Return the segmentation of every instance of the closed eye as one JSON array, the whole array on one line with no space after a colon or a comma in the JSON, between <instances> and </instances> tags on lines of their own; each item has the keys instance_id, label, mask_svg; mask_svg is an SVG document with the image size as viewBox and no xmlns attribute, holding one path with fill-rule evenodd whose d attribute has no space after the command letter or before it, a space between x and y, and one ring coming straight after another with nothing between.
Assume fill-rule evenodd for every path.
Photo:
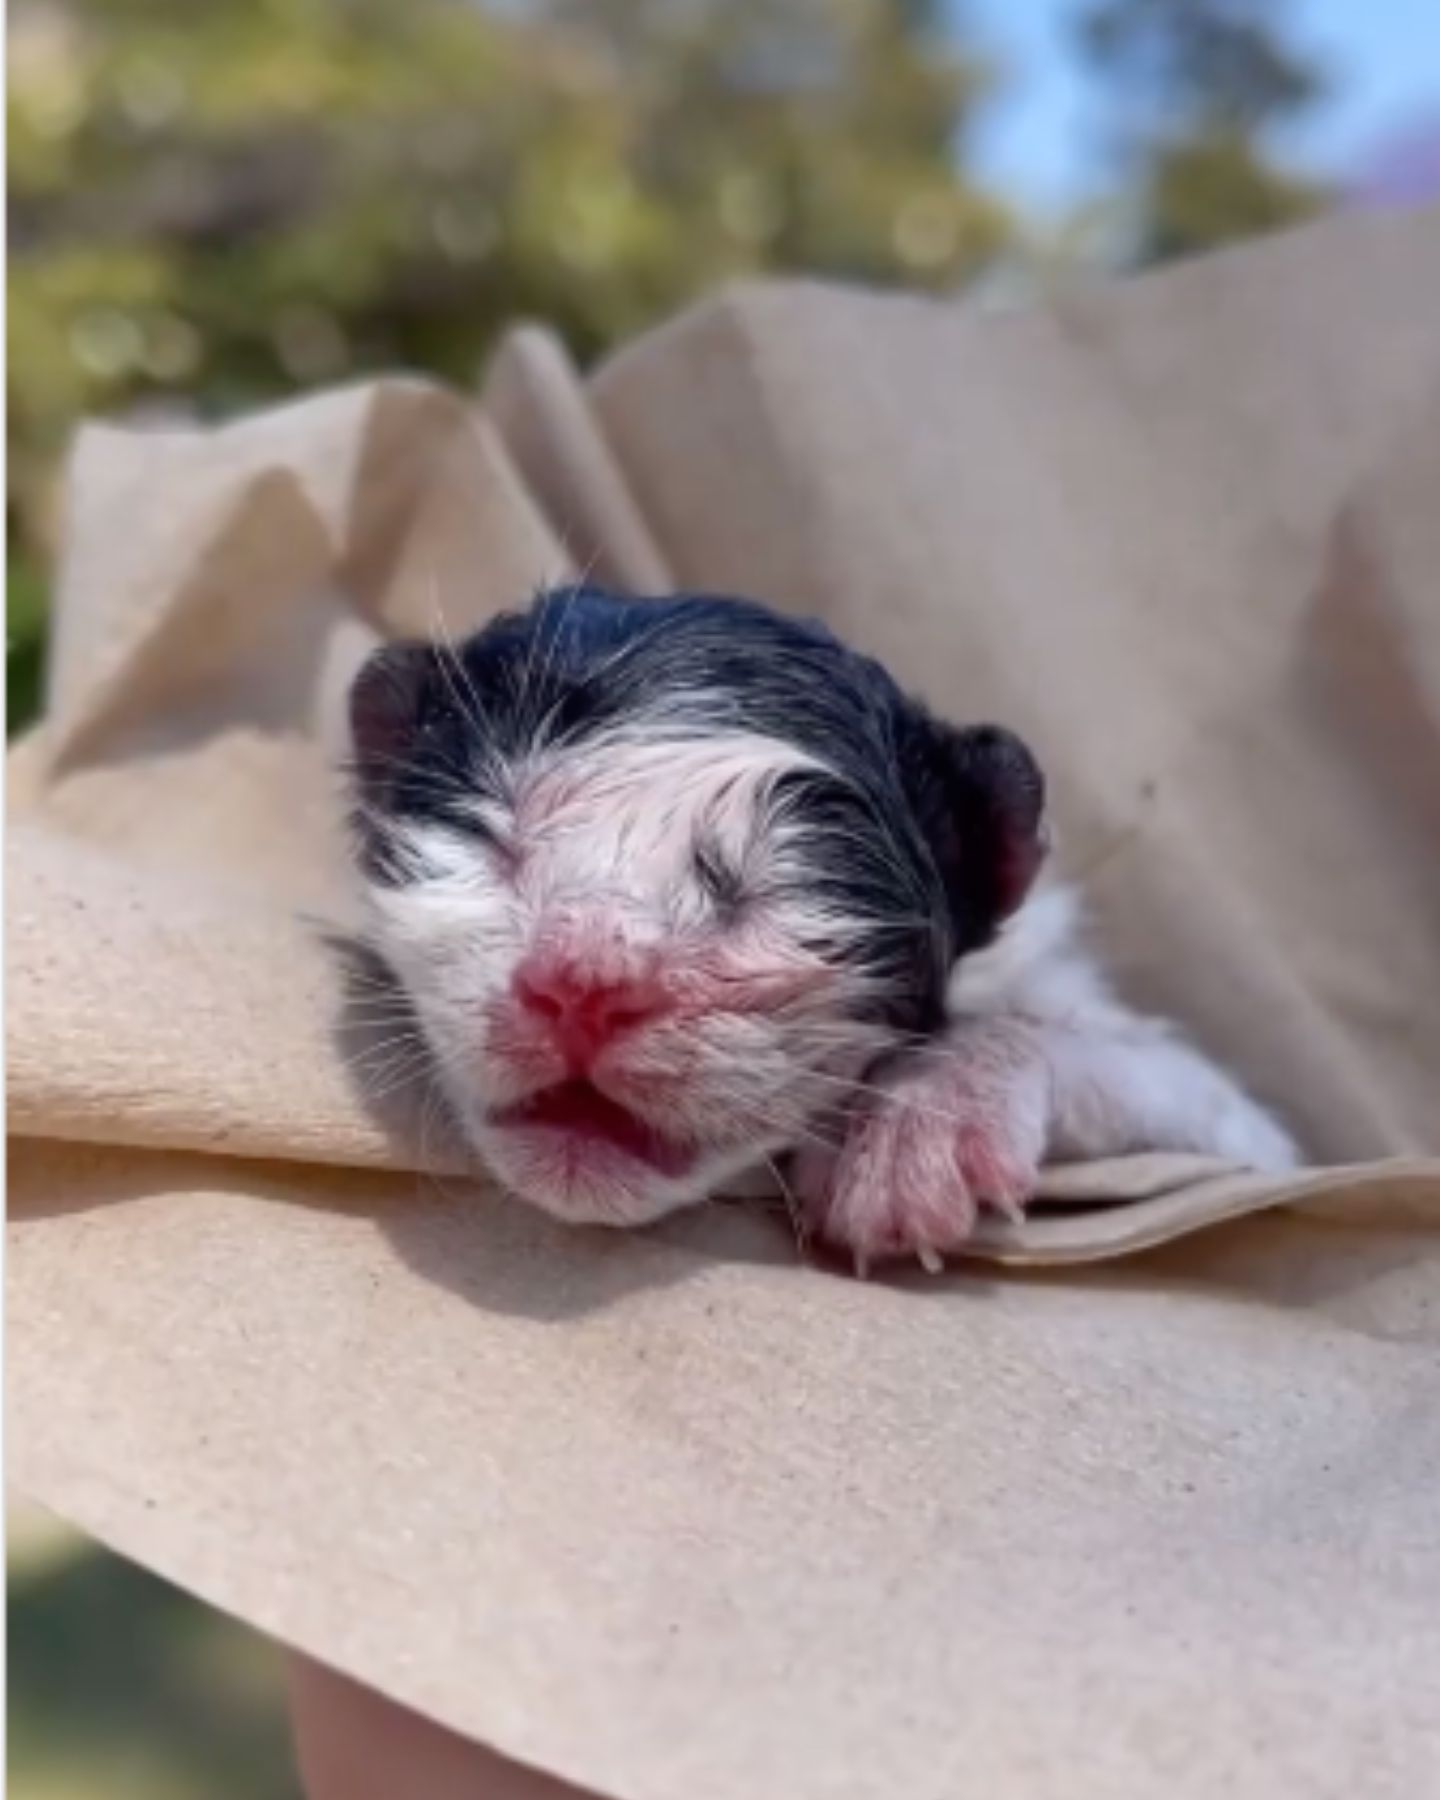
<instances>
[{"instance_id":1,"label":"closed eye","mask_svg":"<svg viewBox=\"0 0 1440 1800\"><path fill-rule=\"evenodd\" d=\"M446 808L443 818L444 826L459 839L483 848L495 869L508 878L513 877L522 862L520 848L509 826L510 822L499 809L471 804Z\"/></svg>"}]
</instances>

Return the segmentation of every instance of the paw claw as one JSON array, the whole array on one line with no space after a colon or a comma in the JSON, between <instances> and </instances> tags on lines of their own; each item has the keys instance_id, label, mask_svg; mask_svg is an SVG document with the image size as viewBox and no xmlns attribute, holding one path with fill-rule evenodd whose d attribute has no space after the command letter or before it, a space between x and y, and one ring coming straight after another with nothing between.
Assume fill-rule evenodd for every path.
<instances>
[{"instance_id":1,"label":"paw claw","mask_svg":"<svg viewBox=\"0 0 1440 1800\"><path fill-rule=\"evenodd\" d=\"M985 1204L993 1211L997 1213L1007 1222L1014 1225L1023 1224L1025 1217L1025 1201L1012 1193L1003 1193L985 1197Z\"/></svg>"},{"instance_id":2,"label":"paw claw","mask_svg":"<svg viewBox=\"0 0 1440 1800\"><path fill-rule=\"evenodd\" d=\"M839 1154L801 1183L801 1198L820 1240L851 1259L862 1280L876 1263L914 1258L929 1274L942 1272L946 1257L964 1252L982 1206L1018 1223L1032 1194L1045 1141L1045 1070L1026 1050L1026 1041L992 1037L957 1041L946 1053L900 1066L850 1116Z\"/></svg>"}]
</instances>

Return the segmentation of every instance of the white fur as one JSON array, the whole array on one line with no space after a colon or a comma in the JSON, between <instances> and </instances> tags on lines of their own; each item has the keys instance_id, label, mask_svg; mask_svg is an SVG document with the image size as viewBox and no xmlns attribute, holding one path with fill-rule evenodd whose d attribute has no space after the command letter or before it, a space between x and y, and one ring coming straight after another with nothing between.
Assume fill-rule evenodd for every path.
<instances>
[{"instance_id":1,"label":"white fur","mask_svg":"<svg viewBox=\"0 0 1440 1800\"><path fill-rule=\"evenodd\" d=\"M780 775L814 765L789 743L746 735L675 736L651 727L570 748L548 748L505 775L506 802L476 801L476 810L500 845L436 824L391 824L390 839L412 878L402 886L369 889L370 937L409 995L452 1112L479 1154L510 1187L565 1218L634 1225L700 1198L804 1136L807 1121L829 1098L834 1070L859 1068L880 1046L872 1028L845 1023L859 979L842 977L800 947L818 928L846 926L800 896L766 893L786 867L792 828L767 799ZM570 1156L556 1136L513 1130L495 1116L574 1073L512 1000L516 971L538 947L573 943L620 973L660 963L678 993L709 968L716 1001L627 1036L586 1072L593 1085L634 1115L695 1149L695 1167L673 1177L617 1157ZM763 900L732 925L718 921L692 866L699 835L717 846ZM773 1005L729 1006L725 994L768 977L777 986Z\"/></svg>"},{"instance_id":2,"label":"white fur","mask_svg":"<svg viewBox=\"0 0 1440 1800\"><path fill-rule=\"evenodd\" d=\"M821 928L842 935L852 925L774 878L788 872L796 824L773 799L779 777L814 765L789 743L745 734L698 734L660 720L571 746L551 744L499 775L502 800L475 798L474 815L496 842L458 828L390 822L387 830L412 879L369 889L372 940L408 992L445 1098L476 1151L517 1192L564 1219L634 1225L703 1198L783 1150L797 1150L797 1191L817 1230L850 1248L857 1258L942 1252L962 1244L982 1203L1014 1211L1029 1197L1041 1159L1095 1158L1143 1149L1196 1150L1260 1169L1290 1166L1296 1151L1280 1127L1169 1026L1126 1009L1079 943L1077 900L1067 889L1041 887L986 950L963 959L949 984L949 1027L933 1044L897 1055L893 1037L851 1018L865 977L841 974L805 946ZM686 1005L616 1039L583 1072L592 1087L694 1158L676 1171L515 1121L513 1110L575 1077L566 1057L517 999L516 971L537 952L662 985ZM756 898L736 919L719 918L693 868L697 837L715 845Z\"/></svg>"},{"instance_id":3,"label":"white fur","mask_svg":"<svg viewBox=\"0 0 1440 1800\"><path fill-rule=\"evenodd\" d=\"M961 962L949 987L950 1025L935 1041L880 1068L836 1150L807 1149L796 1162L795 1190L816 1234L851 1254L859 1271L884 1258L917 1257L927 1269L964 1246L982 1206L1016 1217L1034 1191L1042 1162L1100 1158L1147 1150L1197 1151L1260 1170L1292 1167L1297 1151L1283 1130L1228 1077L1162 1022L1142 1017L1120 1003L1078 940L1076 898L1065 890L1045 888L1023 906L992 947Z\"/></svg>"},{"instance_id":4,"label":"white fur","mask_svg":"<svg viewBox=\"0 0 1440 1800\"><path fill-rule=\"evenodd\" d=\"M984 1021L1024 1020L1032 1023L1048 1068L1050 1095L1044 1153L1052 1160L1082 1160L1147 1149L1201 1152L1262 1170L1293 1167L1297 1150L1283 1129L1216 1066L1183 1040L1172 1024L1139 1015L1121 1003L1080 939L1080 907L1073 889L1045 885L1036 891L990 947L957 965L947 995L957 1049L974 1040Z\"/></svg>"}]
</instances>

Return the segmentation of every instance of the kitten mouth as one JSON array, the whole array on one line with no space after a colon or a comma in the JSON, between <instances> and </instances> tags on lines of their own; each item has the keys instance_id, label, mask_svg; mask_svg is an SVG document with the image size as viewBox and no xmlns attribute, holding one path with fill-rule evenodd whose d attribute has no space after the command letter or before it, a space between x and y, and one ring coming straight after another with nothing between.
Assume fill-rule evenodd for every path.
<instances>
[{"instance_id":1,"label":"kitten mouth","mask_svg":"<svg viewBox=\"0 0 1440 1800\"><path fill-rule=\"evenodd\" d=\"M572 1079L546 1088L489 1115L491 1124L500 1129L550 1134L582 1150L615 1151L667 1177L685 1176L699 1160L694 1148L669 1138L584 1079Z\"/></svg>"}]
</instances>

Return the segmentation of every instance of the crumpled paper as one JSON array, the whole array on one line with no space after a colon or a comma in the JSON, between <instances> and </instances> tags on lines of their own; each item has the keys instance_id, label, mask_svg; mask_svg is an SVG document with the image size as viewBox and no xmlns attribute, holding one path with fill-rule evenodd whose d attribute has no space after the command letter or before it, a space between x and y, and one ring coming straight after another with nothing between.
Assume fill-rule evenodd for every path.
<instances>
[{"instance_id":1,"label":"crumpled paper","mask_svg":"<svg viewBox=\"0 0 1440 1800\"><path fill-rule=\"evenodd\" d=\"M10 1414L12 1480L74 1522L313 1656L501 1752L622 1800L891 1795L1416 1795L1439 1780L1440 1546L1433 1515L1440 1456L1440 755L1440 216L1347 221L1017 317L801 285L742 289L631 345L582 386L551 339L523 332L499 356L479 405L398 379L323 396L209 432L87 430L74 454L48 721L9 760ZM1281 1182L1177 1157L1055 1170L1023 1227L992 1223L964 1269L860 1285L804 1266L776 1214L720 1204L625 1238L564 1230L477 1182L453 1147L377 1109L347 1055L333 933L349 921L336 766L347 677L380 634L465 630L542 582L587 565L615 580L737 590L826 617L956 717L998 716L1028 734L1052 773L1065 870L1086 882L1097 934L1133 996L1177 1017L1292 1122L1317 1167Z\"/></svg>"}]
</instances>

